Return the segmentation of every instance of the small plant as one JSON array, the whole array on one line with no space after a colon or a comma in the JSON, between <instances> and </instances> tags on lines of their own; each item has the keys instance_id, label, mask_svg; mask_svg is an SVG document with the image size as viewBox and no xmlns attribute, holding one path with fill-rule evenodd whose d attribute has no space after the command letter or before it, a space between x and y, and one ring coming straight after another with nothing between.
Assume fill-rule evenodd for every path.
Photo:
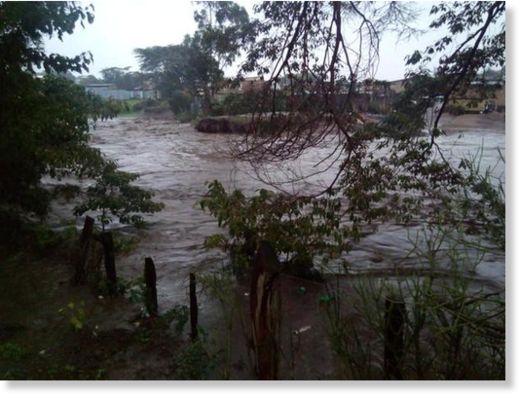
<instances>
[{"instance_id":1,"label":"small plant","mask_svg":"<svg viewBox=\"0 0 520 397\"><path fill-rule=\"evenodd\" d=\"M69 302L66 306L58 310L58 311L68 322L73 331L78 332L84 328L86 320L86 316L85 305L83 301L77 303L73 302Z\"/></svg>"},{"instance_id":2,"label":"small plant","mask_svg":"<svg viewBox=\"0 0 520 397\"><path fill-rule=\"evenodd\" d=\"M113 217L117 217L120 222L131 224L137 227L143 226L144 222L142 216L137 213L154 213L159 211L163 208L163 204L152 201L152 194L136 186L130 184L138 178L138 174L118 171L116 163L109 161L103 168L95 180L95 184L87 189L85 202L75 207L74 214L81 215L90 210L101 211L97 218L100 222L104 231L106 225L113 221Z\"/></svg>"},{"instance_id":3,"label":"small plant","mask_svg":"<svg viewBox=\"0 0 520 397\"><path fill-rule=\"evenodd\" d=\"M177 379L190 380L200 380L209 379L213 370L214 370L217 365L217 356L213 354L209 351L208 343L206 334L199 329L199 337L194 342L187 345L179 352L174 362L175 372L175 376Z\"/></svg>"},{"instance_id":4,"label":"small plant","mask_svg":"<svg viewBox=\"0 0 520 397\"><path fill-rule=\"evenodd\" d=\"M25 353L24 349L15 343L9 342L4 343L0 344L0 358L3 362L4 360L8 361L16 361L20 359Z\"/></svg>"},{"instance_id":5,"label":"small plant","mask_svg":"<svg viewBox=\"0 0 520 397\"><path fill-rule=\"evenodd\" d=\"M145 285L143 277L140 277L136 279L129 282L122 282L121 293L132 303L136 303L143 304L145 299Z\"/></svg>"},{"instance_id":6,"label":"small plant","mask_svg":"<svg viewBox=\"0 0 520 397\"><path fill-rule=\"evenodd\" d=\"M479 151L472 157L461 160L459 168L466 172L466 181L463 192L463 198L457 201L460 219L464 220L468 219L472 222L467 226L468 232L472 232L471 228L483 230L485 234L501 248L505 250L505 196L504 183L501 177L496 178L492 176L492 169L488 168L484 170L481 169L481 161L483 154L483 146ZM502 153L498 151L500 159L496 166L505 164L505 160Z\"/></svg>"},{"instance_id":7,"label":"small plant","mask_svg":"<svg viewBox=\"0 0 520 397\"><path fill-rule=\"evenodd\" d=\"M435 224L424 230L422 238L413 239L414 248L410 254L417 258L418 266L417 275L402 279L361 279L353 282L354 293L346 293L337 283L330 286L328 294L335 298L324 304L326 311L331 346L343 365L343 374L348 379L384 379L381 359L384 346L385 320L385 298L392 295L405 303L403 360L399 363L399 370L405 379L503 379L505 374L505 314L504 291L478 286L471 278L472 272L482 259L487 247L473 240L469 242L463 228L455 228L451 225ZM344 301L348 295L348 306Z\"/></svg>"},{"instance_id":8,"label":"small plant","mask_svg":"<svg viewBox=\"0 0 520 397\"><path fill-rule=\"evenodd\" d=\"M225 328L226 334L225 345L223 349L223 365L220 366L223 379L229 379L231 372L231 359L232 349L234 345L233 334L233 323L235 319L235 314L242 315L236 296L236 284L234 281L233 274L228 270L224 269L222 270L199 276L199 280L203 291L219 302L223 318L222 324ZM244 323L244 318L239 319Z\"/></svg>"},{"instance_id":9,"label":"small plant","mask_svg":"<svg viewBox=\"0 0 520 397\"><path fill-rule=\"evenodd\" d=\"M18 344L11 342L0 343L0 379L6 380L15 379L24 379L26 376L26 369L24 365L24 357L28 355L28 352Z\"/></svg>"},{"instance_id":10,"label":"small plant","mask_svg":"<svg viewBox=\"0 0 520 397\"><path fill-rule=\"evenodd\" d=\"M187 323L189 319L189 308L185 305L175 305L173 309L168 310L164 315L162 315L160 319L168 325L174 321L174 332L177 337L181 336Z\"/></svg>"},{"instance_id":11,"label":"small plant","mask_svg":"<svg viewBox=\"0 0 520 397\"><path fill-rule=\"evenodd\" d=\"M114 251L118 254L127 254L134 250L139 242L138 238L130 236L117 232L113 232Z\"/></svg>"}]
</instances>

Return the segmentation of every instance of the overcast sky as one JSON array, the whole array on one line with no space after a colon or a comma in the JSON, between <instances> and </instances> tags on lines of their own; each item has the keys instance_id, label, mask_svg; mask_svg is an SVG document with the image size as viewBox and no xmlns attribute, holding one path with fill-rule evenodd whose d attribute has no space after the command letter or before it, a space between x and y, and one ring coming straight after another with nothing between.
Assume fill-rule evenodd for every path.
<instances>
[{"instance_id":1,"label":"overcast sky","mask_svg":"<svg viewBox=\"0 0 520 397\"><path fill-rule=\"evenodd\" d=\"M91 51L94 57L94 63L90 69L90 73L99 76L100 70L111 66L124 67L129 66L134 70L138 70L138 65L133 52L134 49L158 45L179 44L185 35L193 33L196 27L193 17L194 6L190 0L144 0L106 1L89 1L95 6L95 22L82 29L79 25L73 35L66 36L62 42L55 38L47 41L46 48L50 51L72 56L84 51ZM421 13L414 23L415 27L427 30L427 34L415 36L408 41L396 43L396 37L390 34L383 37L380 47L380 63L375 78L389 80L401 79L405 73L404 58L416 49L422 49L441 34L427 29L429 22L428 12L432 2L421 2L416 4ZM252 16L253 1L235 1L247 9Z\"/></svg>"}]
</instances>

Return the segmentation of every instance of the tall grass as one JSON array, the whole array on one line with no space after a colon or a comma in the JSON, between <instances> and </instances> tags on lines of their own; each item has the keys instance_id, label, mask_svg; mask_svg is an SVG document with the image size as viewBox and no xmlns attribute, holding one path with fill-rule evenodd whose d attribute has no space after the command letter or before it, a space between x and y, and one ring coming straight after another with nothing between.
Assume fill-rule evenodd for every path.
<instances>
[{"instance_id":1,"label":"tall grass","mask_svg":"<svg viewBox=\"0 0 520 397\"><path fill-rule=\"evenodd\" d=\"M418 262L426 266L414 277L400 278L390 276L378 279L362 279L352 282L352 289L343 288L337 280L329 286L334 297L327 311L327 320L331 342L334 350L343 365L341 377L351 379L382 379L386 377L383 367L385 319L384 299L389 296L405 302L407 311L404 323L404 350L399 369L405 379L505 379L505 312L504 291L479 284L472 278L473 272L484 256L486 249L484 245L469 241L455 230L436 227L424 231L423 245L416 244L412 251Z\"/></svg>"}]
</instances>

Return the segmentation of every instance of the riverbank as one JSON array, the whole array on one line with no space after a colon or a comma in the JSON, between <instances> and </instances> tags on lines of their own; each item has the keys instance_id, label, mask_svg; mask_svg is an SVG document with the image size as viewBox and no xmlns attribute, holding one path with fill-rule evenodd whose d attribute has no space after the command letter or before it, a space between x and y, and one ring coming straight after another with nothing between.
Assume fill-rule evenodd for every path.
<instances>
[{"instance_id":1,"label":"riverbank","mask_svg":"<svg viewBox=\"0 0 520 397\"><path fill-rule=\"evenodd\" d=\"M494 132L505 133L505 113L492 112L484 114L467 114L455 116L447 113L442 116L440 120L439 125L446 133L451 134L470 131L490 131ZM224 116L203 118L195 123L195 129L200 132L211 133L247 133L249 127L250 119L250 115L240 115L238 116ZM363 117L368 122L378 122L385 116L377 114L368 114Z\"/></svg>"},{"instance_id":2,"label":"riverbank","mask_svg":"<svg viewBox=\"0 0 520 397\"><path fill-rule=\"evenodd\" d=\"M193 343L182 329L188 321L188 312L180 308L164 311L164 302L158 301L164 313L155 319L144 316L140 304L133 303L124 296L110 297L92 287L71 285L74 239L60 249L44 254L25 253L10 257L0 266L0 283L7 287L0 290L0 378L8 380L97 380L256 379L250 320L250 306L251 292L248 278L238 282L230 275L214 269L213 273L197 274L200 318L199 340ZM280 274L273 291L277 305L272 307L277 322L277 379L317 380L322 379L386 379L383 357L386 343L383 335L385 312L385 297L398 287L408 301L407 308L416 307L416 298L422 294L431 301L421 302L437 309L427 313L428 338L415 340L413 335L406 334L407 341L420 343L408 346L402 353L407 359L400 376L409 379L503 379L503 369L496 357L484 366L474 367L464 357L488 353L473 349L476 339L496 344L497 328L501 326L500 318L488 325L494 336L479 330L488 327L479 316L488 316L496 303L488 298L497 294L474 287L467 291L460 290L461 279L448 274L411 273L403 274L395 269L375 276L331 275L322 283ZM450 298L452 293L464 314L463 326L479 323L477 334L470 326L465 331L456 362L450 361L449 339L445 339L446 324L438 330L435 325L439 304ZM438 297L428 294L429 276L434 278ZM438 351L429 347L431 342L443 347ZM431 359L437 363L435 367L425 365ZM481 313L480 299L487 304ZM418 354L420 358L419 364L412 359ZM415 319L410 311L411 326Z\"/></svg>"},{"instance_id":3,"label":"riverbank","mask_svg":"<svg viewBox=\"0 0 520 397\"><path fill-rule=\"evenodd\" d=\"M456 116L446 114L441 117L440 126L446 133L452 134L471 131L483 131L481 132L490 131L496 133L505 133L505 113L491 112L493 113L479 114L467 114Z\"/></svg>"},{"instance_id":4,"label":"riverbank","mask_svg":"<svg viewBox=\"0 0 520 397\"><path fill-rule=\"evenodd\" d=\"M30 245L22 253L2 255L0 270L0 283L3 287L0 291L0 380L42 380L171 379L177 377L177 368L173 359L183 349L183 339L171 332L168 322L161 318L153 320L143 316L142 302L130 302L127 294L111 297L96 285L82 286L73 285L73 261L77 260L78 235L60 241L60 245L36 250Z\"/></svg>"}]
</instances>

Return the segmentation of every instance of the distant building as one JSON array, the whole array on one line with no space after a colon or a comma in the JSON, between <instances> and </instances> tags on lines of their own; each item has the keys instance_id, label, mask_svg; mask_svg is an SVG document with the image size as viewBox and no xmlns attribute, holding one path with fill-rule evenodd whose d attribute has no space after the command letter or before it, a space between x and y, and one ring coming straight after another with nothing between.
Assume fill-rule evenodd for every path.
<instances>
[{"instance_id":1,"label":"distant building","mask_svg":"<svg viewBox=\"0 0 520 397\"><path fill-rule=\"evenodd\" d=\"M117 89L115 85L111 83L89 83L84 85L86 91L100 96L105 99L121 100L138 99L159 99L159 93L155 90L144 84L142 87L137 87L132 90Z\"/></svg>"},{"instance_id":2,"label":"distant building","mask_svg":"<svg viewBox=\"0 0 520 397\"><path fill-rule=\"evenodd\" d=\"M232 95L241 94L240 85L237 81L232 78L226 78L219 86L218 90L215 93L215 99L218 103L224 101L227 96Z\"/></svg>"},{"instance_id":3,"label":"distant building","mask_svg":"<svg viewBox=\"0 0 520 397\"><path fill-rule=\"evenodd\" d=\"M390 86L390 90L392 90L395 94L399 94L403 92L404 92L405 88L406 79L399 79L401 80L396 80L389 82Z\"/></svg>"},{"instance_id":4,"label":"distant building","mask_svg":"<svg viewBox=\"0 0 520 397\"><path fill-rule=\"evenodd\" d=\"M149 89L141 87L137 87L133 89L133 98L144 99L159 99L160 95L158 91L153 89Z\"/></svg>"},{"instance_id":5,"label":"distant building","mask_svg":"<svg viewBox=\"0 0 520 397\"><path fill-rule=\"evenodd\" d=\"M447 105L454 105L459 108L459 111L468 112L480 112L497 110L502 112L505 108L505 82L502 78L493 79L477 80L473 82L463 95L453 95ZM406 79L390 81L390 91L389 95L395 97L403 93L405 89Z\"/></svg>"},{"instance_id":6,"label":"distant building","mask_svg":"<svg viewBox=\"0 0 520 397\"><path fill-rule=\"evenodd\" d=\"M505 107L505 82L502 80L486 80L484 81L477 81L473 82L468 90L462 95L455 95L448 103L456 106L468 113L496 111L504 111Z\"/></svg>"},{"instance_id":7,"label":"distant building","mask_svg":"<svg viewBox=\"0 0 520 397\"><path fill-rule=\"evenodd\" d=\"M256 92L261 91L266 87L266 83L263 78L264 77L247 77L243 79L245 80L240 81L240 91L244 93L249 92Z\"/></svg>"},{"instance_id":8,"label":"distant building","mask_svg":"<svg viewBox=\"0 0 520 397\"><path fill-rule=\"evenodd\" d=\"M115 85L110 83L90 83L84 85L86 91L96 95L98 95L105 99L127 100L133 98L133 92L128 90L124 90L116 89Z\"/></svg>"}]
</instances>

